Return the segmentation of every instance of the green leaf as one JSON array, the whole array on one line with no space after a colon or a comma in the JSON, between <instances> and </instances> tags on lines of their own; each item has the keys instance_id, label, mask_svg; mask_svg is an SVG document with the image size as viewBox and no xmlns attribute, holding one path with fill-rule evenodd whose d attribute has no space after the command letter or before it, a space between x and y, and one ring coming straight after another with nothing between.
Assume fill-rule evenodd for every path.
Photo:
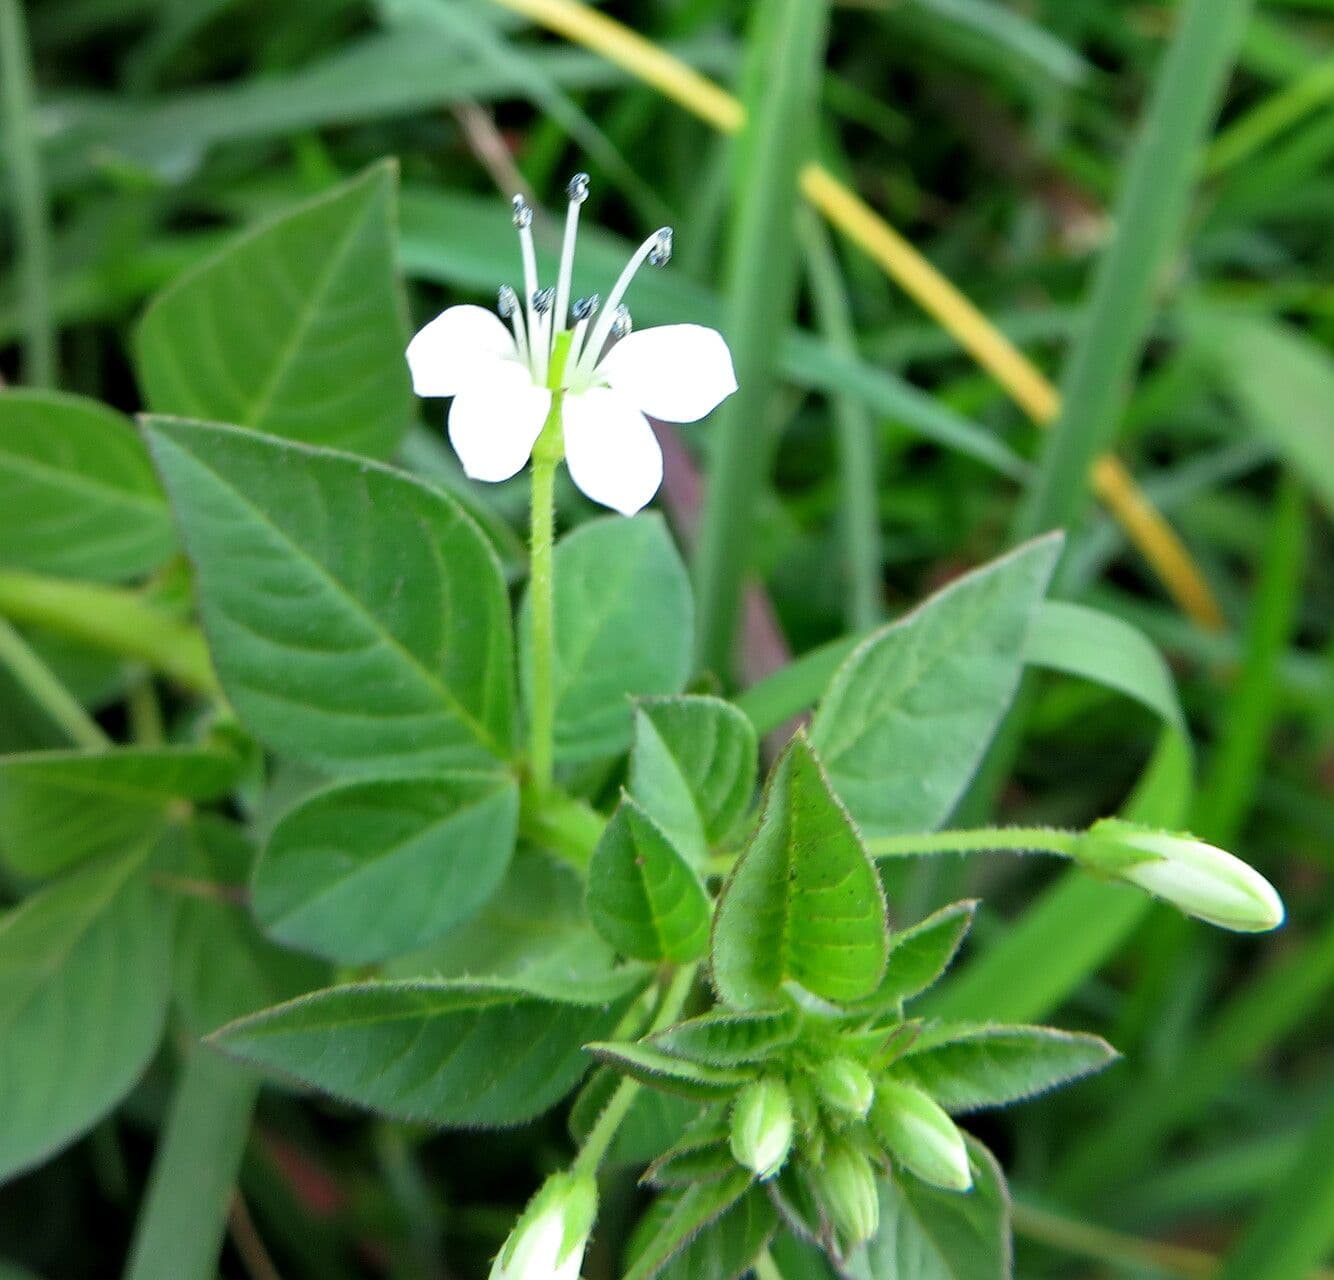
<instances>
[{"instance_id":1,"label":"green leaf","mask_svg":"<svg viewBox=\"0 0 1334 1280\"><path fill-rule=\"evenodd\" d=\"M647 1224L637 1235L632 1248L632 1261L624 1273L623 1280L652 1280L706 1228L745 1197L752 1180L750 1171L737 1169L730 1176L693 1185L677 1196L663 1197L665 1207L650 1211ZM757 1203L746 1211L744 1238L753 1234L759 1241L748 1262L752 1260L777 1225L773 1213ZM715 1280L710 1270L692 1269L676 1274ZM767 1207L768 1201L761 1191L752 1197ZM723 1272L725 1276L736 1275L742 1272Z\"/></svg>"},{"instance_id":2,"label":"green leaf","mask_svg":"<svg viewBox=\"0 0 1334 1280\"><path fill-rule=\"evenodd\" d=\"M203 1035L232 1020L328 983L328 966L310 957L276 946L261 935L245 900L257 851L240 828L218 816L202 814L163 843L175 846L165 851L171 871L215 892L181 893L177 912L172 971L174 1001L186 1024L195 1035Z\"/></svg>"},{"instance_id":3,"label":"green leaf","mask_svg":"<svg viewBox=\"0 0 1334 1280\"><path fill-rule=\"evenodd\" d=\"M1003 1105L1035 1095L1102 1069L1119 1056L1102 1037L1041 1027L966 1023L935 1023L929 1025L891 1066L891 1074L921 1087L949 1112L956 1113Z\"/></svg>"},{"instance_id":4,"label":"green leaf","mask_svg":"<svg viewBox=\"0 0 1334 1280\"><path fill-rule=\"evenodd\" d=\"M322 990L231 1023L214 1034L210 1041L235 1057L395 1119L449 1126L496 1127L520 1124L547 1110L571 1089L590 1064L582 1046L612 1030L626 1007L624 999L604 1005L585 1005L536 996L518 987L482 981L365 982Z\"/></svg>"},{"instance_id":5,"label":"green leaf","mask_svg":"<svg viewBox=\"0 0 1334 1280\"><path fill-rule=\"evenodd\" d=\"M413 418L413 399L404 353L408 338L405 309L394 266L395 165L386 162L242 236L179 279L155 300L140 324L136 343L137 365L147 401L153 412L232 423L275 435L381 457L391 455Z\"/></svg>"},{"instance_id":6,"label":"green leaf","mask_svg":"<svg viewBox=\"0 0 1334 1280\"><path fill-rule=\"evenodd\" d=\"M431 945L386 962L383 976L407 979L425 977L500 979L555 999L577 998L589 1002L613 998L624 989L625 967L618 967L615 951L590 928L585 908L584 879L568 864L538 850L520 846L500 887L473 918Z\"/></svg>"},{"instance_id":7,"label":"green leaf","mask_svg":"<svg viewBox=\"0 0 1334 1280\"><path fill-rule=\"evenodd\" d=\"M511 638L507 595L495 555L456 503L444 495L390 468L228 427L150 418L148 436L198 573L200 602L211 653L229 701L249 730L277 750L328 768L366 772L493 764L509 750L512 727Z\"/></svg>"},{"instance_id":8,"label":"green leaf","mask_svg":"<svg viewBox=\"0 0 1334 1280\"><path fill-rule=\"evenodd\" d=\"M142 443L128 420L93 400L51 391L12 389L0 393L0 565L57 576L115 582L135 578L158 566L176 545L170 515Z\"/></svg>"},{"instance_id":9,"label":"green leaf","mask_svg":"<svg viewBox=\"0 0 1334 1280\"><path fill-rule=\"evenodd\" d=\"M1010 1200L1003 1174L991 1153L971 1138L968 1142L974 1186L967 1194L936 1189L897 1169L880 1180L880 1226L875 1238L848 1261L846 1275L856 1280L1010 1280L1013 1266L1010 1217Z\"/></svg>"},{"instance_id":10,"label":"green leaf","mask_svg":"<svg viewBox=\"0 0 1334 1280\"><path fill-rule=\"evenodd\" d=\"M743 1069L711 1066L663 1052L646 1043L595 1043L587 1046L598 1058L640 1082L688 1097L708 1101L728 1097L752 1078L754 1073Z\"/></svg>"},{"instance_id":11,"label":"green leaf","mask_svg":"<svg viewBox=\"0 0 1334 1280\"><path fill-rule=\"evenodd\" d=\"M778 1227L777 1213L765 1191L753 1187L715 1219L689 1238L681 1249L656 1274L664 1280L737 1280L750 1273L753 1264ZM658 1199L641 1221L636 1237L645 1241L645 1248L654 1240L661 1241L658 1229L677 1207L676 1197L664 1196ZM636 1246L633 1240L630 1253L634 1256Z\"/></svg>"},{"instance_id":12,"label":"green leaf","mask_svg":"<svg viewBox=\"0 0 1334 1280\"><path fill-rule=\"evenodd\" d=\"M715 1066L733 1066L762 1061L775 1050L793 1042L797 1034L799 1023L795 1008L744 1013L710 1012L668 1027L652 1036L652 1043L665 1052Z\"/></svg>"},{"instance_id":13,"label":"green leaf","mask_svg":"<svg viewBox=\"0 0 1334 1280\"><path fill-rule=\"evenodd\" d=\"M1051 535L1036 540L956 581L905 617L873 634L841 665L818 708L810 736L824 761L832 784L867 837L936 829L945 821L975 771L989 741L1012 698L1022 672L1024 643L1031 619L1044 594L1060 552L1061 536Z\"/></svg>"},{"instance_id":14,"label":"green leaf","mask_svg":"<svg viewBox=\"0 0 1334 1280\"><path fill-rule=\"evenodd\" d=\"M589 867L588 906L591 922L600 935L624 955L652 962L686 963L702 957L707 948L712 914L710 901L698 877L657 824L629 795L623 796L593 854Z\"/></svg>"},{"instance_id":15,"label":"green leaf","mask_svg":"<svg viewBox=\"0 0 1334 1280\"><path fill-rule=\"evenodd\" d=\"M893 1008L926 990L936 982L951 964L964 938L971 927L978 904L977 900L964 900L945 907L911 927L891 934L885 972L875 992L855 1007L876 1011Z\"/></svg>"},{"instance_id":16,"label":"green leaf","mask_svg":"<svg viewBox=\"0 0 1334 1280\"><path fill-rule=\"evenodd\" d=\"M1334 362L1325 348L1296 329L1263 316L1212 310L1191 313L1195 335L1222 385L1237 402L1258 434L1272 443L1321 500L1327 512L1334 513L1334 470L1329 463L1334 454Z\"/></svg>"},{"instance_id":17,"label":"green leaf","mask_svg":"<svg viewBox=\"0 0 1334 1280\"><path fill-rule=\"evenodd\" d=\"M89 866L38 892L0 916L0 1116L0 1179L39 1163L84 1132L121 1099L139 1077L158 1044L169 1000L169 913L143 873L143 852Z\"/></svg>"},{"instance_id":18,"label":"green leaf","mask_svg":"<svg viewBox=\"0 0 1334 1280\"><path fill-rule=\"evenodd\" d=\"M509 774L441 774L428 778L388 778L344 783L319 792L286 814L273 830L255 871L253 906L260 924L274 939L346 964L371 963L424 945L473 915L501 883L514 849L518 818L518 788Z\"/></svg>"},{"instance_id":19,"label":"green leaf","mask_svg":"<svg viewBox=\"0 0 1334 1280\"><path fill-rule=\"evenodd\" d=\"M728 835L749 809L755 786L757 763L757 738L750 720L731 704L713 697L682 696L640 700L635 711L634 744L630 769L630 791L691 861L701 863L708 855L709 847Z\"/></svg>"},{"instance_id":20,"label":"green leaf","mask_svg":"<svg viewBox=\"0 0 1334 1280\"><path fill-rule=\"evenodd\" d=\"M561 540L555 551L554 652L555 748L558 760L573 761L624 751L630 739L631 697L679 693L690 674L693 637L693 603L686 571L662 519L652 513L627 519L617 516L587 522ZM530 663L530 621L525 600L520 628L527 697L527 673Z\"/></svg>"},{"instance_id":21,"label":"green leaf","mask_svg":"<svg viewBox=\"0 0 1334 1280\"><path fill-rule=\"evenodd\" d=\"M713 981L725 1002L743 1009L777 1004L784 984L792 980L817 996L836 1001L854 1000L873 991L883 972L887 948L885 906L879 879L851 822L831 790L820 761L803 734L798 733L775 766L769 784L758 829L738 861L724 891L716 915L712 949Z\"/></svg>"},{"instance_id":22,"label":"green leaf","mask_svg":"<svg viewBox=\"0 0 1334 1280\"><path fill-rule=\"evenodd\" d=\"M143 844L161 832L185 802L204 802L224 796L236 783L243 762L230 752L188 747L139 748L127 747L104 751L70 750L28 753L0 758L0 845L7 864L23 876L47 876L74 864Z\"/></svg>"}]
</instances>

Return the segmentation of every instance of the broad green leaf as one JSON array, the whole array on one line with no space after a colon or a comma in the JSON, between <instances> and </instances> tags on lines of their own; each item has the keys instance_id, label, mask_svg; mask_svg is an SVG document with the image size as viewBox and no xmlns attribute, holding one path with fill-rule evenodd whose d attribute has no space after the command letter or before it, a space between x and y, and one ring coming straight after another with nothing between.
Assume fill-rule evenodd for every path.
<instances>
[{"instance_id":1,"label":"broad green leaf","mask_svg":"<svg viewBox=\"0 0 1334 1280\"><path fill-rule=\"evenodd\" d=\"M651 962L685 963L701 958L707 949L712 914L710 901L698 876L651 817L630 796L623 796L594 852L589 866L588 909L591 922L600 935L624 955Z\"/></svg>"},{"instance_id":2,"label":"broad green leaf","mask_svg":"<svg viewBox=\"0 0 1334 1280\"><path fill-rule=\"evenodd\" d=\"M613 1030L625 1008L625 999L597 1006L563 1002L497 983L422 980L414 982L369 982L328 988L233 1022L217 1031L210 1040L232 1056L393 1118L445 1126L500 1127L522 1123L548 1109L575 1085L590 1063L582 1046Z\"/></svg>"},{"instance_id":3,"label":"broad green leaf","mask_svg":"<svg viewBox=\"0 0 1334 1280\"><path fill-rule=\"evenodd\" d=\"M897 1168L880 1180L880 1225L876 1237L849 1260L846 1274L854 1280L1010 1280L1013 1265L1010 1218L1010 1200L1004 1177L992 1154L971 1138L968 1142L974 1184L970 1192L960 1193L935 1189Z\"/></svg>"},{"instance_id":4,"label":"broad green leaf","mask_svg":"<svg viewBox=\"0 0 1334 1280\"><path fill-rule=\"evenodd\" d=\"M696 1184L676 1196L664 1197L667 1206L650 1212L647 1226L636 1237L632 1250L632 1261L624 1273L623 1280L652 1280L706 1228L745 1196L753 1181L748 1170L737 1169L727 1177ZM763 1208L756 1204L754 1224L758 1238L756 1254L776 1225L771 1208L766 1219ZM685 1274L713 1279L709 1271L693 1270ZM757 1194L767 1207L767 1200L761 1192Z\"/></svg>"},{"instance_id":5,"label":"broad green leaf","mask_svg":"<svg viewBox=\"0 0 1334 1280\"><path fill-rule=\"evenodd\" d=\"M663 1052L647 1043L595 1043L588 1044L589 1051L621 1072L644 1083L699 1100L712 1100L728 1097L754 1076L752 1071L733 1067L725 1068L704 1064Z\"/></svg>"},{"instance_id":6,"label":"broad green leaf","mask_svg":"<svg viewBox=\"0 0 1334 1280\"><path fill-rule=\"evenodd\" d=\"M827 768L832 784L867 837L936 829L946 820L973 774L1014 693L1022 671L1024 644L1031 618L1045 592L1061 549L1060 536L1049 534L956 581L903 618L868 637L838 669L816 713L810 736Z\"/></svg>"},{"instance_id":7,"label":"broad green leaf","mask_svg":"<svg viewBox=\"0 0 1334 1280\"><path fill-rule=\"evenodd\" d=\"M630 738L632 697L678 693L690 674L693 638L693 603L687 574L663 521L656 513L627 519L617 516L587 522L561 540L555 551L554 629L555 746L558 759L572 761L613 754L626 748ZM525 696L530 655L530 625L526 600L520 628L524 656Z\"/></svg>"},{"instance_id":8,"label":"broad green leaf","mask_svg":"<svg viewBox=\"0 0 1334 1280\"><path fill-rule=\"evenodd\" d=\"M640 1220L628 1249L633 1266L627 1275L658 1276L665 1280L736 1280L749 1273L753 1263L778 1227L777 1213L767 1195L759 1187L751 1187L704 1227L691 1227L692 1217L680 1211L692 1199L697 1212L713 1198L702 1195L691 1197L689 1191L659 1196ZM636 1270L641 1257L647 1259L651 1250L660 1254L673 1243L673 1235L680 1238L669 1260L655 1270ZM726 1180L726 1193L730 1193L735 1163ZM691 1234L682 1235L683 1229L690 1227Z\"/></svg>"},{"instance_id":9,"label":"broad green leaf","mask_svg":"<svg viewBox=\"0 0 1334 1280\"><path fill-rule=\"evenodd\" d=\"M246 900L256 851L241 829L220 817L205 814L169 836L154 863L165 861L172 874L185 878L195 891L182 892L177 910L172 972L175 1004L191 1032L201 1036L234 1019L326 984L330 977L327 964L268 942L257 928Z\"/></svg>"},{"instance_id":10,"label":"broad green leaf","mask_svg":"<svg viewBox=\"0 0 1334 1280\"><path fill-rule=\"evenodd\" d=\"M948 1111L957 1113L1004 1105L1027 1098L1101 1069L1117 1059L1117 1052L1101 1037L1043 1027L969 1023L931 1023L892 1065L890 1074L920 1086Z\"/></svg>"},{"instance_id":11,"label":"broad green leaf","mask_svg":"<svg viewBox=\"0 0 1334 1280\"><path fill-rule=\"evenodd\" d=\"M148 309L137 332L137 366L149 407L157 413L227 422L275 435L381 457L391 454L413 418L413 400L404 353L408 338L406 312L394 265L395 166L387 162L240 237L175 282Z\"/></svg>"},{"instance_id":12,"label":"broad green leaf","mask_svg":"<svg viewBox=\"0 0 1334 1280\"><path fill-rule=\"evenodd\" d=\"M853 1001L873 991L883 972L887 947L885 905L879 880L854 827L832 791L819 759L803 734L797 734L775 767L769 782L759 826L732 873L717 909L712 948L713 978L722 999L738 1008L754 1008L778 1004L784 984L792 980L816 995L832 1001Z\"/></svg>"},{"instance_id":13,"label":"broad green leaf","mask_svg":"<svg viewBox=\"0 0 1334 1280\"><path fill-rule=\"evenodd\" d=\"M254 874L253 909L263 929L277 940L346 964L370 963L423 946L474 914L497 888L509 864L517 835L518 791L512 776L504 774L439 774L431 777L374 779L336 785L309 798L287 814L273 829Z\"/></svg>"},{"instance_id":14,"label":"broad green leaf","mask_svg":"<svg viewBox=\"0 0 1334 1280\"><path fill-rule=\"evenodd\" d=\"M492 764L510 750L512 686L509 608L499 565L485 541L453 500L409 477L378 465L228 427L158 418L149 420L148 437L198 573L201 610L215 666L232 707L251 732L280 752L335 770L371 772Z\"/></svg>"},{"instance_id":15,"label":"broad green leaf","mask_svg":"<svg viewBox=\"0 0 1334 1280\"><path fill-rule=\"evenodd\" d=\"M0 758L0 844L6 863L23 876L46 876L77 863L146 843L182 811L184 802L204 802L224 796L236 783L243 762L230 752L201 748L177 747L148 748L126 747L104 751L72 750L27 753Z\"/></svg>"},{"instance_id":16,"label":"broad green leaf","mask_svg":"<svg viewBox=\"0 0 1334 1280\"><path fill-rule=\"evenodd\" d=\"M0 916L0 1170L0 1180L40 1162L84 1132L121 1099L142 1073L159 1042L170 994L169 915L160 895L147 883L143 852L91 865L39 891Z\"/></svg>"},{"instance_id":17,"label":"broad green leaf","mask_svg":"<svg viewBox=\"0 0 1334 1280\"><path fill-rule=\"evenodd\" d=\"M1245 413L1258 434L1272 442L1291 466L1319 496L1327 512L1334 513L1334 417L1334 361L1325 347L1292 327L1259 315L1212 310L1192 313L1193 329L1218 377Z\"/></svg>"},{"instance_id":18,"label":"broad green leaf","mask_svg":"<svg viewBox=\"0 0 1334 1280\"><path fill-rule=\"evenodd\" d=\"M651 1036L652 1044L668 1053L716 1066L731 1066L765 1060L774 1050L791 1043L796 1037L799 1023L795 1007L778 1011L761 1011L742 1013L712 1012L675 1024Z\"/></svg>"},{"instance_id":19,"label":"broad green leaf","mask_svg":"<svg viewBox=\"0 0 1334 1280\"><path fill-rule=\"evenodd\" d=\"M877 1010L890 1009L928 989L948 968L971 926L978 903L974 900L965 900L946 906L910 928L891 934L885 972L875 992L856 1007Z\"/></svg>"},{"instance_id":20,"label":"broad green leaf","mask_svg":"<svg viewBox=\"0 0 1334 1280\"><path fill-rule=\"evenodd\" d=\"M724 838L748 811L756 783L757 743L754 729L748 718L729 703L713 697L685 696L640 700L635 712L634 744L630 769L630 791L687 857L699 864L707 857L710 846Z\"/></svg>"},{"instance_id":21,"label":"broad green leaf","mask_svg":"<svg viewBox=\"0 0 1334 1280\"><path fill-rule=\"evenodd\" d=\"M430 946L386 961L383 976L406 979L429 977L494 979L510 982L532 992L558 999L578 998L590 1002L613 998L624 989L624 967L618 967L615 951L593 931L585 912L585 882L574 868L545 853L520 846L500 887L472 919L458 926Z\"/></svg>"},{"instance_id":22,"label":"broad green leaf","mask_svg":"<svg viewBox=\"0 0 1334 1280\"><path fill-rule=\"evenodd\" d=\"M44 574L114 582L137 577L158 566L173 551L175 539L167 506L142 443L128 419L94 401L53 391L12 389L0 393L0 565Z\"/></svg>"}]
</instances>

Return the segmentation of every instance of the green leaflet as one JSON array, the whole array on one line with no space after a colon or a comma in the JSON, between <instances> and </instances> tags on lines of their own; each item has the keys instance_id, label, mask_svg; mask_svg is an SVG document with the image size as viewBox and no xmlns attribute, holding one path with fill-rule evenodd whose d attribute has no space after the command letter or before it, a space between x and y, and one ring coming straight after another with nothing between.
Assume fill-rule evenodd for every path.
<instances>
[{"instance_id":1,"label":"green leaflet","mask_svg":"<svg viewBox=\"0 0 1334 1280\"><path fill-rule=\"evenodd\" d=\"M1030 621L1045 592L1062 546L1059 534L1037 539L956 581L903 618L870 635L838 669L817 711L810 733L834 787L866 836L935 830L946 820L975 770L1016 689L1023 665L1024 644Z\"/></svg>"},{"instance_id":2,"label":"green leaflet","mask_svg":"<svg viewBox=\"0 0 1334 1280\"><path fill-rule=\"evenodd\" d=\"M345 964L370 963L423 946L474 914L499 886L514 850L518 818L518 788L509 774L441 774L427 778L388 778L351 782L320 791L284 815L272 832L254 873L253 907L260 924L275 939Z\"/></svg>"},{"instance_id":3,"label":"green leaflet","mask_svg":"<svg viewBox=\"0 0 1334 1280\"><path fill-rule=\"evenodd\" d=\"M222 818L205 813L167 837L154 863L165 862L172 873L224 890L217 896L181 894L174 938L172 977L174 1006L193 1034L203 1035L236 1018L321 986L329 980L328 966L315 959L270 943L259 931L245 897L257 851L240 828Z\"/></svg>"},{"instance_id":4,"label":"green leaflet","mask_svg":"<svg viewBox=\"0 0 1334 1280\"><path fill-rule=\"evenodd\" d=\"M168 1004L170 922L166 905L147 882L143 851L89 866L41 890L0 916L0 1116L0 1179L41 1162L89 1128L124 1096L140 1075L158 1044Z\"/></svg>"},{"instance_id":5,"label":"green leaflet","mask_svg":"<svg viewBox=\"0 0 1334 1280\"><path fill-rule=\"evenodd\" d=\"M884 897L879 880L856 831L832 791L817 756L803 734L796 735L772 772L758 828L729 879L716 913L712 949L713 980L724 1001L740 1009L779 1004L784 984L792 980L816 996L835 1001L853 1001L873 991L884 969L887 945Z\"/></svg>"},{"instance_id":6,"label":"green leaflet","mask_svg":"<svg viewBox=\"0 0 1334 1280\"><path fill-rule=\"evenodd\" d=\"M624 996L611 1003L587 1005L537 996L518 987L486 982L426 980L411 982L369 982L328 988L228 1024L209 1040L236 1058L393 1118L448 1126L499 1127L519 1124L543 1112L573 1088L590 1063L582 1046L612 1030L625 1008Z\"/></svg>"},{"instance_id":7,"label":"green leaflet","mask_svg":"<svg viewBox=\"0 0 1334 1280\"><path fill-rule=\"evenodd\" d=\"M763 1061L775 1050L789 1044L797 1037L798 1023L795 1009L741 1013L713 1011L666 1028L652 1036L652 1044L666 1052L712 1065L730 1066Z\"/></svg>"},{"instance_id":8,"label":"green leaflet","mask_svg":"<svg viewBox=\"0 0 1334 1280\"><path fill-rule=\"evenodd\" d=\"M651 1280L662 1273L669 1263L688 1249L693 1266L669 1273L680 1277L733 1277L743 1273L777 1225L773 1209L762 1192L746 1193L751 1185L751 1174L738 1168L728 1176L693 1185L677 1195L664 1197L658 1202L666 1207L650 1212L631 1247L632 1261L624 1273L623 1280ZM709 1254L696 1255L692 1242L699 1241L704 1230L744 1198L750 1203L744 1210L735 1239L722 1238L712 1247L720 1250L720 1256L732 1264L719 1272L707 1269ZM738 1268L738 1257L753 1245L753 1250Z\"/></svg>"},{"instance_id":9,"label":"green leaflet","mask_svg":"<svg viewBox=\"0 0 1334 1280\"><path fill-rule=\"evenodd\" d=\"M142 443L126 418L95 401L53 391L13 389L0 393L0 565L32 572L115 583L140 576L164 561L176 545L170 514Z\"/></svg>"},{"instance_id":10,"label":"green leaflet","mask_svg":"<svg viewBox=\"0 0 1334 1280\"><path fill-rule=\"evenodd\" d=\"M730 834L749 808L755 787L758 753L755 730L747 717L731 704L714 697L684 696L641 700L635 710L634 744L630 767L630 791L692 862L703 862L711 846Z\"/></svg>"},{"instance_id":11,"label":"green leaflet","mask_svg":"<svg viewBox=\"0 0 1334 1280\"><path fill-rule=\"evenodd\" d=\"M591 1052L623 1073L647 1084L688 1097L708 1101L729 1097L742 1085L753 1077L753 1071L735 1067L720 1067L694 1061L661 1051L648 1043L592 1043L588 1047Z\"/></svg>"},{"instance_id":12,"label":"green leaflet","mask_svg":"<svg viewBox=\"0 0 1334 1280\"><path fill-rule=\"evenodd\" d=\"M279 441L235 428L157 418L148 420L149 440L198 573L201 609L213 659L229 701L248 728L276 750L327 768L382 773L408 768L490 765L509 752L512 729L511 641L508 604L499 564L480 533L452 499L403 474L343 455Z\"/></svg>"},{"instance_id":13,"label":"green leaflet","mask_svg":"<svg viewBox=\"0 0 1334 1280\"><path fill-rule=\"evenodd\" d=\"M918 1085L950 1113L966 1112L1022 1100L1106 1067L1120 1055L1103 1039L1094 1035L1063 1031L1045 1027L970 1023L929 1023L890 1068L892 1075Z\"/></svg>"},{"instance_id":14,"label":"green leaflet","mask_svg":"<svg viewBox=\"0 0 1334 1280\"><path fill-rule=\"evenodd\" d=\"M697 875L652 818L626 794L610 820L594 852L589 868L587 901L590 919L596 931L622 954L645 961L681 964L701 958L707 949L712 905Z\"/></svg>"},{"instance_id":15,"label":"green leaflet","mask_svg":"<svg viewBox=\"0 0 1334 1280\"><path fill-rule=\"evenodd\" d=\"M210 801L225 795L235 784L243 766L240 758L226 751L188 747L124 747L103 751L75 750L28 753L0 758L0 848L7 864L23 876L47 876L75 864L148 842L163 830L182 801Z\"/></svg>"},{"instance_id":16,"label":"green leaflet","mask_svg":"<svg viewBox=\"0 0 1334 1280\"><path fill-rule=\"evenodd\" d=\"M394 268L394 206L397 168L389 161L232 241L160 294L144 316L136 338L137 365L147 401L156 413L233 423L267 433L381 457L390 456L415 415L404 351L408 340L406 312Z\"/></svg>"},{"instance_id":17,"label":"green leaflet","mask_svg":"<svg viewBox=\"0 0 1334 1280\"><path fill-rule=\"evenodd\" d=\"M897 1169L880 1180L880 1225L876 1237L849 1261L846 1275L855 1280L1011 1280L1012 1254L1009 1195L1001 1169L989 1151L975 1140L967 1139L974 1184L967 1194L936 1189Z\"/></svg>"},{"instance_id":18,"label":"green leaflet","mask_svg":"<svg viewBox=\"0 0 1334 1280\"><path fill-rule=\"evenodd\" d=\"M892 933L884 975L873 994L856 1004L857 1009L888 1010L928 989L948 969L971 926L978 903L974 900L965 900L946 906L908 929Z\"/></svg>"},{"instance_id":19,"label":"green leaflet","mask_svg":"<svg viewBox=\"0 0 1334 1280\"><path fill-rule=\"evenodd\" d=\"M693 634L693 602L684 565L660 516L651 514L628 519L615 516L588 522L560 540L555 552L555 747L558 760L573 761L616 753L629 745L632 697L678 693L690 675ZM529 625L526 600L519 627L524 672L528 667Z\"/></svg>"}]
</instances>

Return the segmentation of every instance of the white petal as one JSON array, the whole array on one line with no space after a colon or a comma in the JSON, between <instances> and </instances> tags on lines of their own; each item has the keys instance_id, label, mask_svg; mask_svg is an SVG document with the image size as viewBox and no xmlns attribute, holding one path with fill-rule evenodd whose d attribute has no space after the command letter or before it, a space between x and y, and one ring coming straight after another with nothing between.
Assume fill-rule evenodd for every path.
<instances>
[{"instance_id":1,"label":"white petal","mask_svg":"<svg viewBox=\"0 0 1334 1280\"><path fill-rule=\"evenodd\" d=\"M456 396L449 410L448 428L450 440L469 477L494 483L511 477L523 468L544 425L551 403L551 391L535 386L527 369L514 361L498 361L490 365L487 380L474 382Z\"/></svg>"},{"instance_id":2,"label":"white petal","mask_svg":"<svg viewBox=\"0 0 1334 1280\"><path fill-rule=\"evenodd\" d=\"M567 393L564 402L564 431L566 458L572 480L588 497L627 516L635 514L652 499L660 485L663 473L662 452L647 420L629 399L613 389L596 387L580 393Z\"/></svg>"},{"instance_id":3,"label":"white petal","mask_svg":"<svg viewBox=\"0 0 1334 1280\"><path fill-rule=\"evenodd\" d=\"M420 396L445 397L454 395L485 374L486 368L501 359L515 359L516 351L513 335L496 314L480 306L462 305L447 309L421 329L411 340L406 353L416 394Z\"/></svg>"},{"instance_id":4,"label":"white petal","mask_svg":"<svg viewBox=\"0 0 1334 1280\"><path fill-rule=\"evenodd\" d=\"M631 333L616 344L598 366L598 373L612 388L627 395L645 414L671 422L693 422L705 416L738 388L729 349L721 334L709 327L681 323Z\"/></svg>"}]
</instances>

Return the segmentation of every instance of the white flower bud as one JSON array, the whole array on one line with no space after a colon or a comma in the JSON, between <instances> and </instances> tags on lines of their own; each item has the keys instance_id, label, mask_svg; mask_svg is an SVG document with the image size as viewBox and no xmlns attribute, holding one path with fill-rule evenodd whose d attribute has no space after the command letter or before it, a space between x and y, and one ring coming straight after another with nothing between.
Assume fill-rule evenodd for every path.
<instances>
[{"instance_id":1,"label":"white flower bud","mask_svg":"<svg viewBox=\"0 0 1334 1280\"><path fill-rule=\"evenodd\" d=\"M1086 866L1123 879L1176 906L1184 912L1219 927L1240 932L1262 932L1278 927L1285 917L1284 905L1273 886L1247 863L1193 836L1160 831L1117 819L1105 819L1096 823L1076 846L1073 855Z\"/></svg>"},{"instance_id":2,"label":"white flower bud","mask_svg":"<svg viewBox=\"0 0 1334 1280\"><path fill-rule=\"evenodd\" d=\"M596 1182L592 1176L560 1173L550 1176L533 1198L514 1227L492 1266L489 1280L577 1280L597 1210Z\"/></svg>"},{"instance_id":3,"label":"white flower bud","mask_svg":"<svg viewBox=\"0 0 1334 1280\"><path fill-rule=\"evenodd\" d=\"M858 1061L845 1057L836 1057L821 1063L814 1074L814 1085L822 1102L828 1110L843 1118L858 1119L865 1117L874 1097L875 1087L867 1071Z\"/></svg>"},{"instance_id":4,"label":"white flower bud","mask_svg":"<svg viewBox=\"0 0 1334 1280\"><path fill-rule=\"evenodd\" d=\"M948 1190L967 1191L973 1183L964 1137L945 1111L928 1094L913 1086L886 1077L878 1083L870 1124L886 1148L902 1165L923 1181Z\"/></svg>"},{"instance_id":5,"label":"white flower bud","mask_svg":"<svg viewBox=\"0 0 1334 1280\"><path fill-rule=\"evenodd\" d=\"M879 1225L879 1194L874 1170L868 1158L858 1149L846 1141L840 1140L830 1145L821 1164L813 1171L813 1184L822 1207L838 1233L845 1248L851 1249L874 1237Z\"/></svg>"},{"instance_id":6,"label":"white flower bud","mask_svg":"<svg viewBox=\"0 0 1334 1280\"><path fill-rule=\"evenodd\" d=\"M767 1077L744 1086L737 1095L732 1110L730 1137L731 1150L738 1163L754 1172L758 1179L765 1180L777 1174L786 1160L792 1145L794 1129L792 1101L786 1086L777 1078Z\"/></svg>"}]
</instances>

